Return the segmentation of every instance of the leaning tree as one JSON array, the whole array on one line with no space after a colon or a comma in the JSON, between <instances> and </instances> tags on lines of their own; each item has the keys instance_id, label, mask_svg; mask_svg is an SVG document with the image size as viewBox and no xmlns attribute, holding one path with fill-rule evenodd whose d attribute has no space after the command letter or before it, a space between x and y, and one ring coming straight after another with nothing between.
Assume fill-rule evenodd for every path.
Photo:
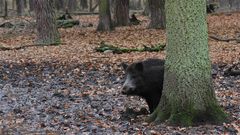
<instances>
[{"instance_id":1,"label":"leaning tree","mask_svg":"<svg viewBox=\"0 0 240 135\"><path fill-rule=\"evenodd\" d=\"M196 122L214 122L218 123L226 120L226 115L219 106L213 89L211 73L211 66L209 58L207 25L206 20L206 0L166 0L166 18L167 40L167 53L165 67L165 72L162 96L158 106L149 118L149 121L167 121L173 124L188 126Z\"/></svg>"}]
</instances>

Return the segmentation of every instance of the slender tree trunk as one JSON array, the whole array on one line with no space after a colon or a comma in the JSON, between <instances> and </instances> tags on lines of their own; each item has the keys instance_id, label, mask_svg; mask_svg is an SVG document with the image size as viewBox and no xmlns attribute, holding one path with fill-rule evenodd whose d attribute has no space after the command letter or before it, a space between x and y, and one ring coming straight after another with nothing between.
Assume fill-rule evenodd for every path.
<instances>
[{"instance_id":1,"label":"slender tree trunk","mask_svg":"<svg viewBox=\"0 0 240 135\"><path fill-rule=\"evenodd\" d=\"M116 26L127 26L129 23L129 0L116 0L116 21L115 19Z\"/></svg>"},{"instance_id":2,"label":"slender tree trunk","mask_svg":"<svg viewBox=\"0 0 240 135\"><path fill-rule=\"evenodd\" d=\"M12 0L12 9L17 9L15 8L16 6L16 0Z\"/></svg>"},{"instance_id":3,"label":"slender tree trunk","mask_svg":"<svg viewBox=\"0 0 240 135\"><path fill-rule=\"evenodd\" d=\"M4 12L5 0L0 0L0 14L2 14Z\"/></svg>"},{"instance_id":4,"label":"slender tree trunk","mask_svg":"<svg viewBox=\"0 0 240 135\"><path fill-rule=\"evenodd\" d=\"M137 6L138 4L138 8L139 10L143 9L142 6L142 0L138 0L137 4L138 2Z\"/></svg>"},{"instance_id":5,"label":"slender tree trunk","mask_svg":"<svg viewBox=\"0 0 240 135\"><path fill-rule=\"evenodd\" d=\"M149 28L160 28L164 29L165 27L165 0L149 0L149 4L151 15L151 20L149 26Z\"/></svg>"},{"instance_id":6,"label":"slender tree trunk","mask_svg":"<svg viewBox=\"0 0 240 135\"><path fill-rule=\"evenodd\" d=\"M24 0L16 0L17 12L18 16L22 16L24 11Z\"/></svg>"},{"instance_id":7,"label":"slender tree trunk","mask_svg":"<svg viewBox=\"0 0 240 135\"><path fill-rule=\"evenodd\" d=\"M8 15L8 2L9 1L5 0L5 4L4 7L5 5L4 9L5 13L4 11L4 17L7 17Z\"/></svg>"},{"instance_id":8,"label":"slender tree trunk","mask_svg":"<svg viewBox=\"0 0 240 135\"><path fill-rule=\"evenodd\" d=\"M54 5L53 0L35 0L35 11L36 15L37 31L37 38L36 43L41 44L59 44L60 42L60 36L56 26L56 20L54 8L53 3Z\"/></svg>"},{"instance_id":9,"label":"slender tree trunk","mask_svg":"<svg viewBox=\"0 0 240 135\"><path fill-rule=\"evenodd\" d=\"M24 0L24 8L27 8L27 0Z\"/></svg>"},{"instance_id":10,"label":"slender tree trunk","mask_svg":"<svg viewBox=\"0 0 240 135\"><path fill-rule=\"evenodd\" d=\"M156 121L163 121L167 120L172 124L187 126L191 125L196 122L214 122L219 123L226 120L226 116L217 103L216 97L212 85L211 70L211 66L209 58L208 45L208 39L206 17L206 0L166 0L167 32L167 54L164 72L164 81L162 95L159 105L149 118L150 121L158 120Z\"/></svg>"},{"instance_id":11,"label":"slender tree trunk","mask_svg":"<svg viewBox=\"0 0 240 135\"><path fill-rule=\"evenodd\" d=\"M29 0L29 10L32 11L34 10L34 0Z\"/></svg>"},{"instance_id":12,"label":"slender tree trunk","mask_svg":"<svg viewBox=\"0 0 240 135\"><path fill-rule=\"evenodd\" d=\"M150 11L149 7L149 3L148 0L145 0L144 3L144 8L143 15L148 16L149 16L150 12L149 9Z\"/></svg>"},{"instance_id":13,"label":"slender tree trunk","mask_svg":"<svg viewBox=\"0 0 240 135\"><path fill-rule=\"evenodd\" d=\"M110 9L110 5L109 0L102 0L100 1L100 5L99 12L100 10L99 19L99 23L97 29L97 31L110 31L112 29L111 18Z\"/></svg>"},{"instance_id":14,"label":"slender tree trunk","mask_svg":"<svg viewBox=\"0 0 240 135\"><path fill-rule=\"evenodd\" d=\"M89 12L92 12L92 4L93 4L92 0L89 0Z\"/></svg>"}]
</instances>

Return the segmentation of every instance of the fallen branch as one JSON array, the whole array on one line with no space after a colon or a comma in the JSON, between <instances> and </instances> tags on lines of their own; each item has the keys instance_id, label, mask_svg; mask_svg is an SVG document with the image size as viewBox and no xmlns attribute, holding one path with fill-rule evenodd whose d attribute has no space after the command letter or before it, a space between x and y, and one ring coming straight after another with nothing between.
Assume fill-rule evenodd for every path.
<instances>
[{"instance_id":1,"label":"fallen branch","mask_svg":"<svg viewBox=\"0 0 240 135\"><path fill-rule=\"evenodd\" d=\"M106 44L104 43L106 42L101 42L100 45L101 46L94 49L98 52L105 52L109 51L113 53L121 54L122 53L137 52L142 52L146 51L151 52L156 52L164 50L165 45L161 44L159 44L155 46L149 47L144 45L143 48L120 48L112 45Z\"/></svg>"},{"instance_id":2,"label":"fallen branch","mask_svg":"<svg viewBox=\"0 0 240 135\"><path fill-rule=\"evenodd\" d=\"M219 41L228 42L233 41L238 39L235 38L231 38L221 37L217 35L209 35L209 38Z\"/></svg>"},{"instance_id":3,"label":"fallen branch","mask_svg":"<svg viewBox=\"0 0 240 135\"><path fill-rule=\"evenodd\" d=\"M240 62L239 62L235 64L234 64L230 67L224 72L224 75L229 76L236 76L240 75Z\"/></svg>"},{"instance_id":4,"label":"fallen branch","mask_svg":"<svg viewBox=\"0 0 240 135\"><path fill-rule=\"evenodd\" d=\"M25 49L25 48L34 47L38 47L51 46L58 46L59 44L58 45L54 44L49 44L51 45L47 44L32 44L30 45L26 45L12 48L10 47L5 47L1 45L0 46L0 51L16 50Z\"/></svg>"}]
</instances>

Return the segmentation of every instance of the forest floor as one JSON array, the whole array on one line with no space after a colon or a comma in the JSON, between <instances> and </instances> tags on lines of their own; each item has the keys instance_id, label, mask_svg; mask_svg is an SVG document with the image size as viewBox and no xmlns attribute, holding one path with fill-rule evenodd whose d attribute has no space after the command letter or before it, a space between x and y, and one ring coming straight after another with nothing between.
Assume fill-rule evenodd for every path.
<instances>
[{"instance_id":1,"label":"forest floor","mask_svg":"<svg viewBox=\"0 0 240 135\"><path fill-rule=\"evenodd\" d=\"M214 80L214 86L217 98L221 106L231 117L231 122L218 125L207 124L189 127L182 127L170 126L165 123L157 124L150 124L143 121L148 115L135 115L132 111L138 111L142 108L147 108L145 101L137 97L127 97L121 94L121 87L124 80L124 73L120 65L123 61L130 63L134 61L150 58L165 58L165 51L157 52L136 52L117 54L109 52L102 53L96 52L95 48L99 46L102 41L120 47L133 48L166 43L166 35L164 30L147 29L148 20L146 17L136 16L142 21L141 25L125 27L120 27L111 32L96 32L96 28L98 20L98 16L74 16L74 18L80 21L81 25L66 29L60 29L62 44L58 46L28 47L16 50L0 50L0 134L177 134L240 134L240 76L229 76L224 74L228 67L240 62L240 44L235 39L240 33L240 13L234 13L228 14L208 15L208 19L209 35L218 36L224 38L233 38L228 42L215 40L210 38L209 41L210 55L212 63L218 65L217 74ZM12 48L34 44L36 36L31 23L31 18L24 17L22 18L11 18L7 20L0 19L0 24L8 21L13 23L17 23L21 22L27 24L17 28L0 28L0 45L6 47ZM93 27L86 27L89 23L93 23Z\"/></svg>"}]
</instances>

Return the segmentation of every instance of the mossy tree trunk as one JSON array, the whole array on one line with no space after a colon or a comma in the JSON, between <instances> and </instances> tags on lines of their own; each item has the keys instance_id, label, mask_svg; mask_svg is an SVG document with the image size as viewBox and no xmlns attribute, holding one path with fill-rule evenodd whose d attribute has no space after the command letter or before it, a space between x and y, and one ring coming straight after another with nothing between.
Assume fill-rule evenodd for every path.
<instances>
[{"instance_id":1,"label":"mossy tree trunk","mask_svg":"<svg viewBox=\"0 0 240 135\"><path fill-rule=\"evenodd\" d=\"M116 26L125 26L129 25L129 0L116 0L115 5L116 3L116 8L115 10L116 14L115 12L116 18L114 19L117 19L113 22L115 22Z\"/></svg>"},{"instance_id":2,"label":"mossy tree trunk","mask_svg":"<svg viewBox=\"0 0 240 135\"><path fill-rule=\"evenodd\" d=\"M149 7L151 15L151 22L150 20L149 28L160 28L164 29L165 27L165 0L148 0L149 4Z\"/></svg>"},{"instance_id":3,"label":"mossy tree trunk","mask_svg":"<svg viewBox=\"0 0 240 135\"><path fill-rule=\"evenodd\" d=\"M167 25L166 23L167 35L167 52L165 68L164 82L162 96L159 105L151 115L148 120L151 121L163 121L167 120L172 124L187 126L191 125L196 122L213 122L219 123L226 120L226 116L219 106L216 99L212 84L211 71L208 48L208 39L206 19L206 0L166 0L166 17Z\"/></svg>"},{"instance_id":4,"label":"mossy tree trunk","mask_svg":"<svg viewBox=\"0 0 240 135\"><path fill-rule=\"evenodd\" d=\"M97 31L110 31L112 28L111 18L110 9L110 5L109 0L102 0L100 1L99 12L100 10L99 19L99 23L97 29Z\"/></svg>"},{"instance_id":5,"label":"mossy tree trunk","mask_svg":"<svg viewBox=\"0 0 240 135\"><path fill-rule=\"evenodd\" d=\"M37 31L37 38L36 43L39 44L60 44L60 35L57 29L56 22L56 18L53 4L54 4L53 0L35 0L35 11L36 15Z\"/></svg>"}]
</instances>

